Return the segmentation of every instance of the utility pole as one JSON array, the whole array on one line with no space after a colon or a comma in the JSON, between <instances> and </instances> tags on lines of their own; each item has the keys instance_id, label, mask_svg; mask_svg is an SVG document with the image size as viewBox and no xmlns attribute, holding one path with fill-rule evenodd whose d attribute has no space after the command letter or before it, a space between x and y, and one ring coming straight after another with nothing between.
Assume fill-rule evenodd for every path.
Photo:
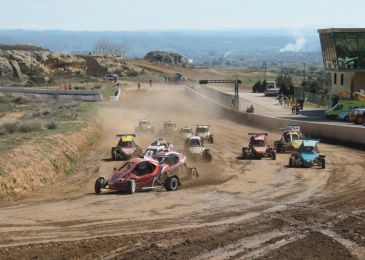
<instances>
[{"instance_id":1,"label":"utility pole","mask_svg":"<svg viewBox=\"0 0 365 260\"><path fill-rule=\"evenodd\" d=\"M267 75L267 64L265 60L264 65L264 80L266 83Z\"/></svg>"},{"instance_id":2,"label":"utility pole","mask_svg":"<svg viewBox=\"0 0 365 260\"><path fill-rule=\"evenodd\" d=\"M32 50L30 50L30 76L32 77L33 73L32 62L33 64L32 59L32 55L33 57Z\"/></svg>"},{"instance_id":3,"label":"utility pole","mask_svg":"<svg viewBox=\"0 0 365 260\"><path fill-rule=\"evenodd\" d=\"M306 63L304 61L303 63L304 67L303 74L303 82L302 86L303 84L302 91L302 98L304 102L305 97L305 93L306 77L306 72L305 67Z\"/></svg>"}]
</instances>

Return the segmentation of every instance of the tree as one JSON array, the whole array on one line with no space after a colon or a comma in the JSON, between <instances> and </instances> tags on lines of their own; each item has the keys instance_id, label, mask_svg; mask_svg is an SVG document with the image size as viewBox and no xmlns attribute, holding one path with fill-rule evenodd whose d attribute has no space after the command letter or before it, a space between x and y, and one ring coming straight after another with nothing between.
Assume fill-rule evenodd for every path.
<instances>
[{"instance_id":1,"label":"tree","mask_svg":"<svg viewBox=\"0 0 365 260\"><path fill-rule=\"evenodd\" d=\"M276 84L279 89L280 87L280 93L285 94L283 95L289 96L289 97L294 95L294 85L290 76L286 76L286 75L284 76L280 76L276 78Z\"/></svg>"},{"instance_id":2,"label":"tree","mask_svg":"<svg viewBox=\"0 0 365 260\"><path fill-rule=\"evenodd\" d=\"M97 54L108 55L106 54L117 55L123 57L125 57L125 54L127 49L127 45L124 39L122 43L113 43L109 42L103 38L100 38L96 43L94 49L94 53Z\"/></svg>"},{"instance_id":3,"label":"tree","mask_svg":"<svg viewBox=\"0 0 365 260\"><path fill-rule=\"evenodd\" d=\"M266 89L267 84L266 81L263 81L261 84L261 81L257 81L254 85L253 84L252 91L255 93L259 92L260 93L264 92Z\"/></svg>"}]
</instances>

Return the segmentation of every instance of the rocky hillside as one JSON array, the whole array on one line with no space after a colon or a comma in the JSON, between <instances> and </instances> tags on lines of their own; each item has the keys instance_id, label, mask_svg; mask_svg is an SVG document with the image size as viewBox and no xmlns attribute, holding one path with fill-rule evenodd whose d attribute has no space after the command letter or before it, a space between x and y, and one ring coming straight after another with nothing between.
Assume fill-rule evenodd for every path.
<instances>
[{"instance_id":1,"label":"rocky hillside","mask_svg":"<svg viewBox=\"0 0 365 260\"><path fill-rule=\"evenodd\" d=\"M137 76L142 71L140 69L128 64L123 58L110 55L101 55L76 56L74 55L35 49L25 50L14 46L14 50L11 50L9 46L7 46L2 49L0 44L0 77L8 77L25 78L31 75L40 74L43 76L64 75L76 75L103 76L107 74L118 74L122 76Z\"/></svg>"},{"instance_id":2,"label":"rocky hillside","mask_svg":"<svg viewBox=\"0 0 365 260\"><path fill-rule=\"evenodd\" d=\"M154 62L172 65L176 66L180 66L184 67L188 65L189 64L189 60L185 57L179 54L175 53L160 51L153 51L148 53L147 53L144 58L144 59L149 61Z\"/></svg>"}]
</instances>

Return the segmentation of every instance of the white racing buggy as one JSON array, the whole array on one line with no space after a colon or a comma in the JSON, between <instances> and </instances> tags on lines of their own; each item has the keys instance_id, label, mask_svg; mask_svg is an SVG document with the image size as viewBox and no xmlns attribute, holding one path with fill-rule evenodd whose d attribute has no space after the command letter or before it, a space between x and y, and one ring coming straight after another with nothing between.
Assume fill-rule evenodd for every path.
<instances>
[{"instance_id":1,"label":"white racing buggy","mask_svg":"<svg viewBox=\"0 0 365 260\"><path fill-rule=\"evenodd\" d=\"M145 119L141 119L143 120L140 120L138 125L139 126L135 127L135 131L136 133L139 132L152 132L152 133L154 132L154 128L149 120Z\"/></svg>"},{"instance_id":2,"label":"white racing buggy","mask_svg":"<svg viewBox=\"0 0 365 260\"><path fill-rule=\"evenodd\" d=\"M160 139L157 139L153 142L151 144L146 150L143 157L146 158L157 158L155 157L164 153L173 151L173 145L169 143L164 139L162 138L158 138Z\"/></svg>"},{"instance_id":3,"label":"white racing buggy","mask_svg":"<svg viewBox=\"0 0 365 260\"><path fill-rule=\"evenodd\" d=\"M209 149L203 146L202 139L198 136L193 136L185 140L185 153L187 154L188 158L196 161L197 160L203 160L208 162L212 162L212 157L211 153Z\"/></svg>"},{"instance_id":4,"label":"white racing buggy","mask_svg":"<svg viewBox=\"0 0 365 260\"><path fill-rule=\"evenodd\" d=\"M185 127L181 128L179 132L180 136L183 140L185 140L190 137L194 135L192 128L188 127Z\"/></svg>"},{"instance_id":5,"label":"white racing buggy","mask_svg":"<svg viewBox=\"0 0 365 260\"><path fill-rule=\"evenodd\" d=\"M202 140L203 141L208 141L209 143L213 143L213 134L210 133L210 125L197 125L196 128L195 132L195 136L199 136Z\"/></svg>"},{"instance_id":6,"label":"white racing buggy","mask_svg":"<svg viewBox=\"0 0 365 260\"><path fill-rule=\"evenodd\" d=\"M174 121L168 120L170 121L166 121L163 123L163 127L164 128L160 129L159 134L162 135L171 135L176 133L177 132L176 127L176 123Z\"/></svg>"}]
</instances>

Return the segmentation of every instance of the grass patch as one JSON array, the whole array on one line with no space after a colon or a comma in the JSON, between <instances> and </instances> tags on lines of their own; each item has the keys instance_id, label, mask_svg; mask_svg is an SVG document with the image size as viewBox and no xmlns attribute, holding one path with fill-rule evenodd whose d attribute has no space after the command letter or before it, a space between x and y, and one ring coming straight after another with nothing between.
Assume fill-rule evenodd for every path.
<instances>
[{"instance_id":1,"label":"grass patch","mask_svg":"<svg viewBox=\"0 0 365 260\"><path fill-rule=\"evenodd\" d=\"M5 176L6 174L6 173L2 166L0 164L0 176Z\"/></svg>"},{"instance_id":2,"label":"grass patch","mask_svg":"<svg viewBox=\"0 0 365 260\"><path fill-rule=\"evenodd\" d=\"M105 98L106 98L110 96L114 96L115 92L115 85L110 83L106 84L101 88L101 93L104 99Z\"/></svg>"},{"instance_id":3,"label":"grass patch","mask_svg":"<svg viewBox=\"0 0 365 260\"><path fill-rule=\"evenodd\" d=\"M64 169L64 174L68 176L74 175L76 173L77 169L76 167L72 165L73 166L68 167Z\"/></svg>"}]
</instances>

